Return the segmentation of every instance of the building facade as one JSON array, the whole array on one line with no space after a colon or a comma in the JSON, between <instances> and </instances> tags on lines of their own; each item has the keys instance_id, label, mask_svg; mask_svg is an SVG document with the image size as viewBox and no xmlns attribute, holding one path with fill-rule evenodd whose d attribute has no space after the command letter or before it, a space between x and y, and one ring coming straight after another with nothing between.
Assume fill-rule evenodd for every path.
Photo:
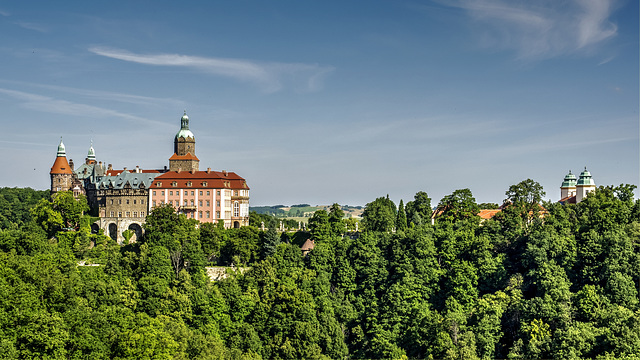
<instances>
[{"instance_id":1,"label":"building facade","mask_svg":"<svg viewBox=\"0 0 640 360\"><path fill-rule=\"evenodd\" d=\"M144 170L137 166L132 170L114 170L110 163L106 169L103 163L97 161L92 142L84 164L74 170L72 160L67 161L65 147L61 139L58 149L56 159L50 171L52 195L59 191L73 190L75 196L85 194L92 212L100 218L92 227L93 232L102 231L121 244L125 239L125 235L134 241L142 236L145 217L157 206L171 204L177 212L202 222L215 222L222 221L226 228L245 226L249 224L249 189L245 179L233 172L221 171L199 171L199 160L195 153L195 137L189 128L189 118L185 113L181 119L180 129L174 138L173 154L169 159L169 168Z\"/></svg>"}]
</instances>

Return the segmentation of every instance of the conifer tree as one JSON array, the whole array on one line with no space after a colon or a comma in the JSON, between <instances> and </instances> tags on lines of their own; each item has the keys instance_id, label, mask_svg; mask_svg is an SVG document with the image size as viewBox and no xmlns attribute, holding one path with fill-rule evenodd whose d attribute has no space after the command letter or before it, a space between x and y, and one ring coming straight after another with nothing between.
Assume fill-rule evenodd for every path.
<instances>
[{"instance_id":1,"label":"conifer tree","mask_svg":"<svg viewBox=\"0 0 640 360\"><path fill-rule=\"evenodd\" d=\"M397 231L403 231L407 229L407 221L406 214L404 208L403 201L401 198L398 208L396 223L396 227Z\"/></svg>"}]
</instances>

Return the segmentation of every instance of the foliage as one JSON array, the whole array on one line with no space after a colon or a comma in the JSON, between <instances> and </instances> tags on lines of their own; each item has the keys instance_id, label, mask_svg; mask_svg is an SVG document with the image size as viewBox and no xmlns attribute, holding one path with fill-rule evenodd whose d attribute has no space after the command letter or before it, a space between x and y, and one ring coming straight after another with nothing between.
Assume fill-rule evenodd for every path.
<instances>
[{"instance_id":1,"label":"foliage","mask_svg":"<svg viewBox=\"0 0 640 360\"><path fill-rule=\"evenodd\" d=\"M340 205L316 212L309 222L317 246L304 258L299 246L311 235L305 232L279 234L274 225L263 231L255 226L226 230L222 224L200 224L177 213L169 206L155 208L146 221L144 238L122 247L106 236L90 234L82 200L63 196L57 201L35 200L26 218L0 231L0 353L2 358L145 359L423 358L440 359L553 358L634 359L640 351L640 203L632 198L633 186L601 187L577 205L540 203L541 188L529 180L507 190L508 201L495 219L479 223L475 201L469 189L457 190L440 201L435 226L424 220L431 218L430 199L422 191L397 211L392 201L383 196L366 205L364 221L367 230L356 237L343 236L345 223ZM226 280L212 282L204 275L207 263L251 267L244 275L229 268ZM544 209L536 218L529 215L540 204Z\"/></svg>"}]
</instances>

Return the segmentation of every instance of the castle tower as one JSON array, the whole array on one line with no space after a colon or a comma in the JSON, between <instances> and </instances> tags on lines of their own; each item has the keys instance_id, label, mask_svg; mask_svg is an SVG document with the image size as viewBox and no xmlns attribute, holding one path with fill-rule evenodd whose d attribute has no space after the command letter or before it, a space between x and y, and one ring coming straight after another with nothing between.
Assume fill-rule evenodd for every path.
<instances>
[{"instance_id":1,"label":"castle tower","mask_svg":"<svg viewBox=\"0 0 640 360\"><path fill-rule=\"evenodd\" d=\"M93 141L91 141L91 143L85 163L88 165L91 165L96 164L96 158L95 151L93 147Z\"/></svg>"},{"instance_id":2,"label":"castle tower","mask_svg":"<svg viewBox=\"0 0 640 360\"><path fill-rule=\"evenodd\" d=\"M565 177L560 189L561 189L561 194L560 199L564 199L568 197L571 197L576 195L576 177L570 170L569 172Z\"/></svg>"},{"instance_id":3,"label":"castle tower","mask_svg":"<svg viewBox=\"0 0 640 360\"><path fill-rule=\"evenodd\" d=\"M189 129L189 117L187 116L185 112L181 119L181 127L174 140L174 153L169 160L169 171L199 171L199 160L195 154L195 136Z\"/></svg>"},{"instance_id":4,"label":"castle tower","mask_svg":"<svg viewBox=\"0 0 640 360\"><path fill-rule=\"evenodd\" d=\"M73 171L67 160L65 147L61 139L60 143L58 147L56 159L50 171L51 183L51 191L52 195L60 191L66 191L71 189L73 180Z\"/></svg>"},{"instance_id":5,"label":"castle tower","mask_svg":"<svg viewBox=\"0 0 640 360\"><path fill-rule=\"evenodd\" d=\"M578 203L586 197L589 192L596 190L596 186L594 181L589 171L585 166L585 170L581 173L576 186L576 203Z\"/></svg>"}]
</instances>

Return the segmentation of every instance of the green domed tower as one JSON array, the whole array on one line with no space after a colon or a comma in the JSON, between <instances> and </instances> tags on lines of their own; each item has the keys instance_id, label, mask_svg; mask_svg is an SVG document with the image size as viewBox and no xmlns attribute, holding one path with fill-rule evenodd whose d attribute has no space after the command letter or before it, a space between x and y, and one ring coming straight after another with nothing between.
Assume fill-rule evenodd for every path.
<instances>
[{"instance_id":1,"label":"green domed tower","mask_svg":"<svg viewBox=\"0 0 640 360\"><path fill-rule=\"evenodd\" d=\"M199 171L199 160L195 154L195 137L189 128L189 118L185 112L181 119L181 127L174 140L174 153L169 160L170 171Z\"/></svg>"},{"instance_id":2,"label":"green domed tower","mask_svg":"<svg viewBox=\"0 0 640 360\"><path fill-rule=\"evenodd\" d=\"M584 170L580 175L576 185L576 203L578 203L586 197L589 192L596 190L596 186L594 181L589 171L588 171L586 166Z\"/></svg>"},{"instance_id":3,"label":"green domed tower","mask_svg":"<svg viewBox=\"0 0 640 360\"><path fill-rule=\"evenodd\" d=\"M566 199L564 198L575 196L576 192L576 183L577 185L576 176L570 171L565 177L560 189L561 189L561 199Z\"/></svg>"}]
</instances>

